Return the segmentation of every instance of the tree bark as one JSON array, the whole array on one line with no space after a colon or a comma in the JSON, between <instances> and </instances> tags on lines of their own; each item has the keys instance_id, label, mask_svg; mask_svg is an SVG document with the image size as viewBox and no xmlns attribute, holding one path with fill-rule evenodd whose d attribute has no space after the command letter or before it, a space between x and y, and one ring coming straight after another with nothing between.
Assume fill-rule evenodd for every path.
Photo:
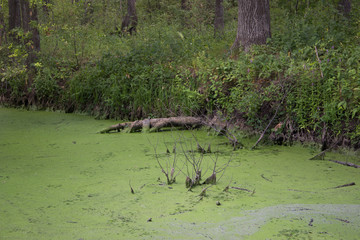
<instances>
[{"instance_id":1,"label":"tree bark","mask_svg":"<svg viewBox=\"0 0 360 240\"><path fill-rule=\"evenodd\" d=\"M13 30L13 29L21 27L21 21L20 4L20 0L10 0L8 1L9 9L9 21L8 19L9 25L9 31Z\"/></svg>"},{"instance_id":2,"label":"tree bark","mask_svg":"<svg viewBox=\"0 0 360 240\"><path fill-rule=\"evenodd\" d=\"M246 51L250 50L251 45L255 44L259 45L262 44L266 44L266 40L271 37L270 22L270 11L269 0L254 0L250 1L246 0L238 0L238 20L237 35L234 43L231 49L235 49L241 47Z\"/></svg>"},{"instance_id":3,"label":"tree bark","mask_svg":"<svg viewBox=\"0 0 360 240\"><path fill-rule=\"evenodd\" d=\"M136 0L128 0L127 3L127 13L122 22L122 24L121 28L122 32L127 32L131 34L136 32L137 22L138 24L138 19L136 13Z\"/></svg>"},{"instance_id":4,"label":"tree bark","mask_svg":"<svg viewBox=\"0 0 360 240\"><path fill-rule=\"evenodd\" d=\"M37 54L40 50L40 35L39 31L37 27L30 27L29 31L33 32L32 33L32 40L31 38L32 43L29 50L30 51L29 58L29 62L32 63L36 60L37 56ZM34 4L30 9L30 21L37 23L38 23L38 18L37 7L34 2Z\"/></svg>"},{"instance_id":5,"label":"tree bark","mask_svg":"<svg viewBox=\"0 0 360 240\"><path fill-rule=\"evenodd\" d=\"M222 36L224 33L224 15L223 0L215 0L215 13L214 28L215 36Z\"/></svg>"},{"instance_id":6,"label":"tree bark","mask_svg":"<svg viewBox=\"0 0 360 240\"><path fill-rule=\"evenodd\" d=\"M339 7L340 11L345 17L349 17L350 16L351 8L351 0L341 0L339 3Z\"/></svg>"},{"instance_id":7,"label":"tree bark","mask_svg":"<svg viewBox=\"0 0 360 240\"><path fill-rule=\"evenodd\" d=\"M20 0L21 11L21 26L24 31L25 32L29 32L30 28L30 9L29 2L26 0Z\"/></svg>"},{"instance_id":8,"label":"tree bark","mask_svg":"<svg viewBox=\"0 0 360 240\"><path fill-rule=\"evenodd\" d=\"M4 16L3 12L2 5L0 5L0 46L2 46L3 42L4 40L5 42L5 25Z\"/></svg>"},{"instance_id":9,"label":"tree bark","mask_svg":"<svg viewBox=\"0 0 360 240\"><path fill-rule=\"evenodd\" d=\"M27 64L29 65L34 61L36 57L36 53L40 50L40 36L37 27L32 27L30 23L38 21L37 12L37 7L35 3L30 6L29 0L9 0L9 31L10 31L16 28L21 28L26 33L31 33L30 44L28 44L29 42L22 43L28 46L28 55ZM17 38L16 34L12 34L13 40L20 43L20 39Z\"/></svg>"}]
</instances>

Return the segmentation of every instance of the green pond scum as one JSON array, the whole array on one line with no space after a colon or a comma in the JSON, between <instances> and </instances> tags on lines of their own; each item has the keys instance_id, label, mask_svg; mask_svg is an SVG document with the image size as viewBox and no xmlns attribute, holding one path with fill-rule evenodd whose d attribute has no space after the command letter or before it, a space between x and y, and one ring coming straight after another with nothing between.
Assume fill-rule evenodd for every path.
<instances>
[{"instance_id":1,"label":"green pond scum","mask_svg":"<svg viewBox=\"0 0 360 240\"><path fill-rule=\"evenodd\" d=\"M87 116L49 112L31 112L23 110L0 108L0 240L33 239L71 239L75 240L106 239L360 239L360 169L344 166L327 160L351 161L359 165L359 156L354 153L328 153L324 160L308 160L319 151L301 146L260 146L251 152L248 147L232 152L225 139L202 130L192 131L166 131L155 133L126 133L98 134L97 132L114 123L113 120L96 120ZM177 169L185 172L178 175L174 184L168 186L155 157L154 146L164 164L175 156L172 152L166 154L166 147L171 148L175 144L185 146L183 151L188 151L194 143L194 135L201 144L211 144L213 154L205 154L202 165L204 179L211 175L215 156L220 166L231 160L222 177L216 184L207 189L205 196L199 196L204 186L197 186L188 191L185 186L186 170L181 152L177 154ZM335 187L355 182L355 186ZM222 191L228 186L228 191Z\"/></svg>"}]
</instances>

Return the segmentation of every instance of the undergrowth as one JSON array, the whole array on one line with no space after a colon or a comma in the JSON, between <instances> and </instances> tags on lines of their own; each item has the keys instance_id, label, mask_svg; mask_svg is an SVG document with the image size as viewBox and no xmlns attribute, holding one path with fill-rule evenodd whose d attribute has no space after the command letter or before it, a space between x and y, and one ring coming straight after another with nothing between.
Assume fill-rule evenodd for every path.
<instances>
[{"instance_id":1,"label":"undergrowth","mask_svg":"<svg viewBox=\"0 0 360 240\"><path fill-rule=\"evenodd\" d=\"M119 13L110 6L106 8L99 3L94 5L92 19L84 19L83 5L73 6L62 2L53 7L53 19L42 16L39 26L41 34L42 48L35 63L29 67L26 63L26 47L20 42L0 46L1 103L16 106L59 109L69 112L80 111L95 115L100 118L137 119L147 117L160 117L180 115L210 115L219 110L230 119L240 118L256 132L261 132L277 112L274 124L280 124L281 128L272 129L287 136L298 135L308 135L319 141L330 138L334 142L347 139L349 145L360 147L360 29L359 10L357 3L353 3L352 14L349 18L343 17L333 5L315 1L309 6L301 5L296 12L283 1L275 1L272 5L272 37L266 46L255 46L247 53L230 51L236 32L236 2L225 0L225 30L223 36L215 38L212 25L213 7L208 1L202 0L193 4L190 11L180 10L180 1L140 1L138 14L140 18L138 32L131 36L118 34L115 27L120 25L125 7ZM109 18L100 17L105 12Z\"/></svg>"}]
</instances>

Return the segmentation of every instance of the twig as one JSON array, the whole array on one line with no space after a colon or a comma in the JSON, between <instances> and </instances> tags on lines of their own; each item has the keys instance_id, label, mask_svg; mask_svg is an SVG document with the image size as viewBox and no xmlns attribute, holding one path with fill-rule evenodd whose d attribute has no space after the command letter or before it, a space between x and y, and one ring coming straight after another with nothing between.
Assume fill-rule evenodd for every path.
<instances>
[{"instance_id":1,"label":"twig","mask_svg":"<svg viewBox=\"0 0 360 240\"><path fill-rule=\"evenodd\" d=\"M278 111L284 100L287 95L287 92L286 92L283 97L281 101L276 110L274 115L265 129L257 141L253 146L251 149L252 151L255 148L262 139L275 118L278 112Z\"/></svg>"},{"instance_id":2,"label":"twig","mask_svg":"<svg viewBox=\"0 0 360 240\"><path fill-rule=\"evenodd\" d=\"M135 193L131 185L130 181L129 179L129 184L132 195L133 194Z\"/></svg>"},{"instance_id":3,"label":"twig","mask_svg":"<svg viewBox=\"0 0 360 240\"><path fill-rule=\"evenodd\" d=\"M202 197L206 196L206 193L207 189L208 189L212 186L208 186L208 187L202 189L201 193L198 195Z\"/></svg>"},{"instance_id":4,"label":"twig","mask_svg":"<svg viewBox=\"0 0 360 240\"><path fill-rule=\"evenodd\" d=\"M308 225L309 226L313 226L312 222L313 224L314 221L312 217Z\"/></svg>"},{"instance_id":5,"label":"twig","mask_svg":"<svg viewBox=\"0 0 360 240\"><path fill-rule=\"evenodd\" d=\"M352 186L356 185L355 182L351 182L353 183L350 183L342 185L336 187L332 187L335 189L345 187Z\"/></svg>"},{"instance_id":6,"label":"twig","mask_svg":"<svg viewBox=\"0 0 360 240\"><path fill-rule=\"evenodd\" d=\"M264 174L261 174L261 177L267 181L271 182L273 181L269 179L264 176Z\"/></svg>"},{"instance_id":7,"label":"twig","mask_svg":"<svg viewBox=\"0 0 360 240\"><path fill-rule=\"evenodd\" d=\"M229 190L231 182L232 182L232 178L231 178L228 185L225 187L223 191L226 192Z\"/></svg>"},{"instance_id":8,"label":"twig","mask_svg":"<svg viewBox=\"0 0 360 240\"><path fill-rule=\"evenodd\" d=\"M332 149L337 146L337 145L339 141L338 139L333 145L323 151L311 158L308 160L324 160L325 154L328 151Z\"/></svg>"},{"instance_id":9,"label":"twig","mask_svg":"<svg viewBox=\"0 0 360 240\"><path fill-rule=\"evenodd\" d=\"M237 187L232 187L230 188L244 191L251 192L252 194L253 191L243 188Z\"/></svg>"},{"instance_id":10,"label":"twig","mask_svg":"<svg viewBox=\"0 0 360 240\"><path fill-rule=\"evenodd\" d=\"M335 219L346 223L350 223L351 222L345 219L335 218Z\"/></svg>"}]
</instances>

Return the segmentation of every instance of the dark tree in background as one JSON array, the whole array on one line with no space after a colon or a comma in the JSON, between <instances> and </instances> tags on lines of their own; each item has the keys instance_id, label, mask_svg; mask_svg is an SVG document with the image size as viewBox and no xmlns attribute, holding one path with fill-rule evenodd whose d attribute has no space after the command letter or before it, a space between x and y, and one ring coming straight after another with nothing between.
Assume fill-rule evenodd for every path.
<instances>
[{"instance_id":1,"label":"dark tree in background","mask_svg":"<svg viewBox=\"0 0 360 240\"><path fill-rule=\"evenodd\" d=\"M340 12L342 12L343 13L345 17L349 17L350 16L351 8L351 0L342 0L339 2L339 6Z\"/></svg>"},{"instance_id":2,"label":"dark tree in background","mask_svg":"<svg viewBox=\"0 0 360 240\"><path fill-rule=\"evenodd\" d=\"M8 1L9 9L9 21L8 19L9 25L9 31L10 31L16 28L20 28L21 26L21 14L20 12L21 8L20 4L20 0L10 0Z\"/></svg>"},{"instance_id":3,"label":"dark tree in background","mask_svg":"<svg viewBox=\"0 0 360 240\"><path fill-rule=\"evenodd\" d=\"M34 62L37 52L40 51L40 37L39 32L36 26L35 26L38 21L37 12L37 7L34 2L31 6L29 0L8 0L9 8L9 31L11 35L12 40L19 43L24 40L23 44L27 46L28 54L27 64ZM14 33L14 29L20 29L28 36L24 39L20 39L16 33Z\"/></svg>"},{"instance_id":4,"label":"dark tree in background","mask_svg":"<svg viewBox=\"0 0 360 240\"><path fill-rule=\"evenodd\" d=\"M186 0L181 0L181 9L185 10L189 10L189 8L188 1Z\"/></svg>"},{"instance_id":5,"label":"dark tree in background","mask_svg":"<svg viewBox=\"0 0 360 240\"><path fill-rule=\"evenodd\" d=\"M138 21L138 19L136 13L136 0L128 0L127 3L127 13L122 22L121 28L122 32L127 32L131 34L135 32L136 32L136 28Z\"/></svg>"},{"instance_id":6,"label":"dark tree in background","mask_svg":"<svg viewBox=\"0 0 360 240\"><path fill-rule=\"evenodd\" d=\"M82 20L82 24L86 24L90 22L91 22L92 15L94 11L93 5L93 3L94 5L93 0L85 0L84 3L84 15ZM107 4L103 4L104 6Z\"/></svg>"},{"instance_id":7,"label":"dark tree in background","mask_svg":"<svg viewBox=\"0 0 360 240\"><path fill-rule=\"evenodd\" d=\"M224 31L224 15L223 0L215 0L215 13L214 26L215 36L219 36L223 35Z\"/></svg>"},{"instance_id":8,"label":"dark tree in background","mask_svg":"<svg viewBox=\"0 0 360 240\"><path fill-rule=\"evenodd\" d=\"M5 42L5 25L4 16L3 12L2 5L0 5L0 47L2 44L4 40Z\"/></svg>"},{"instance_id":9,"label":"dark tree in background","mask_svg":"<svg viewBox=\"0 0 360 240\"><path fill-rule=\"evenodd\" d=\"M237 35L234 43L231 49L235 49L240 47L247 51L250 49L251 45L256 44L266 44L266 40L271 37L270 22L270 11L269 0L251 0L253 1L245 0L238 0L238 20Z\"/></svg>"}]
</instances>

